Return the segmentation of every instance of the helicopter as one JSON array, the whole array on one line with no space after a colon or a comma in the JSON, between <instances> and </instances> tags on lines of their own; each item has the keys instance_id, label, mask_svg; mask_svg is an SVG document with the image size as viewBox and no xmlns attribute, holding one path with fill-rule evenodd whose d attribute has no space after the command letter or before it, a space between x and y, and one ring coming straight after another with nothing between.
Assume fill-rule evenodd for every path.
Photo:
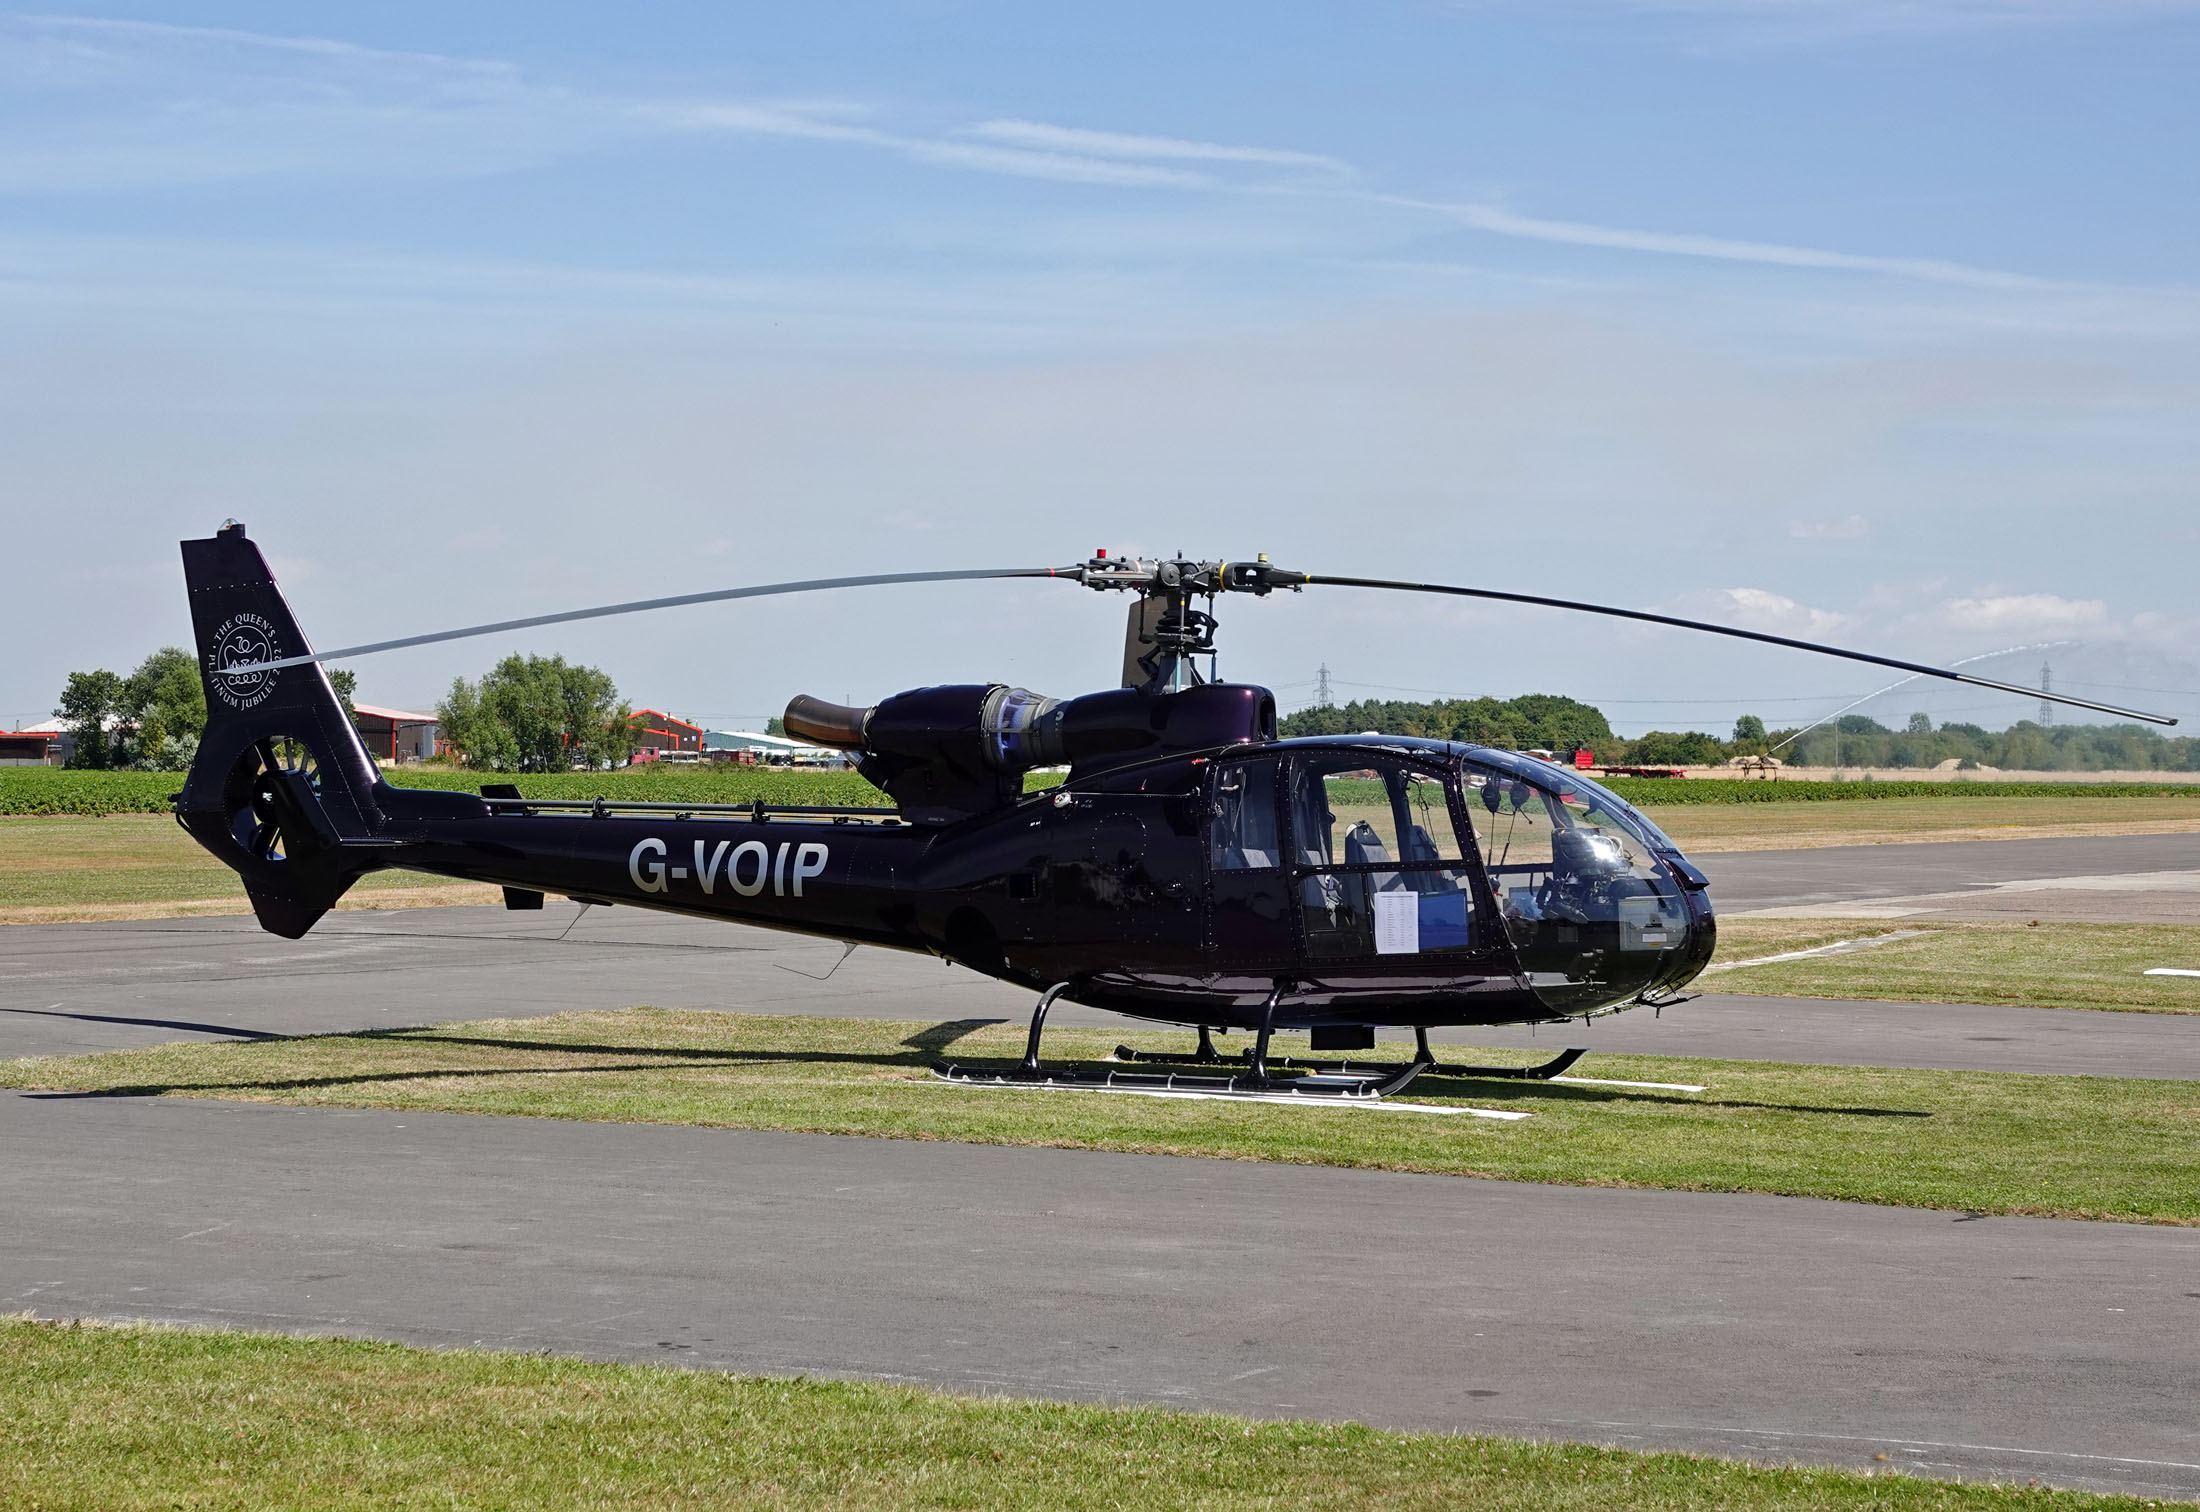
<instances>
[{"instance_id":1,"label":"helicopter","mask_svg":"<svg viewBox=\"0 0 2200 1512\"><path fill-rule=\"evenodd\" d=\"M2174 720L1907 661L1650 612L1492 589L1294 572L1268 562L1094 557L1067 567L906 572L749 586L529 617L314 653L257 546L233 520L211 537L180 543L210 719L174 810L184 830L239 875L262 928L300 939L362 875L394 867L501 886L508 909L540 909L551 893L588 905L647 908L931 955L1039 993L1019 1065L933 1067L947 1081L1257 1098L1379 1100L1426 1074L1550 1079L1586 1051L1523 1069L1438 1062L1430 1028L1555 1023L1677 1001L1714 954L1717 924L1707 878L1651 820L1601 784L1533 756L1454 742L1376 735L1280 739L1271 691L1214 677L1218 599L1332 587L1438 594L1571 610L1774 644L2166 725ZM788 734L848 752L889 804L839 806L527 799L514 783L480 782L478 793L396 787L385 782L329 682L324 663L409 646L704 602L893 584L1043 577L1130 596L1120 687L1060 700L998 683L920 687L858 709L798 695L782 719ZM1119 1051L1108 1066L1049 1066L1040 1056L1047 1011L1060 999L1197 1031L1193 1050ZM1414 1031L1407 1062L1354 1062L1382 1026ZM1306 1030L1311 1057L1273 1055L1274 1035ZM1026 792L1026 773L1067 766L1061 785ZM1251 1033L1252 1047L1225 1058L1213 1032Z\"/></svg>"}]
</instances>

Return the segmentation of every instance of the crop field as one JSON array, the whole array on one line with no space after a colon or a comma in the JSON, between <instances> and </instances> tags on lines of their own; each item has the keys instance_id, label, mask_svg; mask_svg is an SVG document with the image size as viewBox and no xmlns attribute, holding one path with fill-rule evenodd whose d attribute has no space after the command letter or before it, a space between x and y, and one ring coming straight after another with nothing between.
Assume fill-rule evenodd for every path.
<instances>
[{"instance_id":1,"label":"crop field","mask_svg":"<svg viewBox=\"0 0 2200 1512\"><path fill-rule=\"evenodd\" d=\"M906 1386L750 1376L329 1338L10 1319L0 1331L0 1505L40 1512L287 1507L558 1512L604 1509L828 1509L996 1508L1011 1512L1194 1508L1249 1512L1543 1508L1604 1512L1666 1512L1715 1506L1733 1512L2118 1512L2155 1504L2078 1492L1935 1481L1489 1437L1388 1431L1364 1426L961 1396Z\"/></svg>"},{"instance_id":2,"label":"crop field","mask_svg":"<svg viewBox=\"0 0 2200 1512\"><path fill-rule=\"evenodd\" d=\"M853 772L797 771L754 767L653 764L613 771L522 775L487 773L437 765L397 767L382 774L394 786L478 792L484 781L516 784L525 796L546 799L585 799L602 796L638 801L875 805L888 803L883 793ZM183 786L184 773L100 772L31 767L0 769L0 815L171 813L173 795Z\"/></svg>"},{"instance_id":3,"label":"crop field","mask_svg":"<svg viewBox=\"0 0 2200 1512\"><path fill-rule=\"evenodd\" d=\"M350 1034L152 1048L0 1063L0 1086L111 1095L212 1097L276 1103L679 1124L1222 1157L1589 1185L1762 1192L1976 1212L2200 1224L2200 1083L1598 1055L1592 1075L1619 1080L1701 1085L1708 1091L1425 1077L1384 1107L1281 1107L1077 1092L948 1086L929 1074L932 1061L1011 1062L1022 1053L1023 1027L978 1021L914 1022L633 1009ZM1050 1058L1100 1061L1120 1037L1060 1028L1047 1037ZM1509 1123L1426 1111L1463 1106L1532 1115ZM1184 1048L1184 1035L1132 1035L1134 1048Z\"/></svg>"},{"instance_id":4,"label":"crop field","mask_svg":"<svg viewBox=\"0 0 2200 1512\"><path fill-rule=\"evenodd\" d=\"M1939 800L1986 805L2076 803L2088 814L2096 804L2135 801L2158 804L2163 815L2189 814L2200 825L2200 781L2190 785L2065 783L1664 781L1619 778L1605 784L1629 802L1664 814L1683 809L1774 809L1790 811L1832 803L1844 808ZM882 792L853 771L813 771L707 764L652 764L610 771L515 775L432 764L391 768L382 774L392 785L476 791L484 781L511 783L535 798L625 797L631 800L873 805L887 802ZM27 767L0 769L0 814L168 812L184 773L102 772ZM1039 790L1061 781L1058 772L1029 774L1026 789ZM2051 806L2010 812L2049 814Z\"/></svg>"}]
</instances>

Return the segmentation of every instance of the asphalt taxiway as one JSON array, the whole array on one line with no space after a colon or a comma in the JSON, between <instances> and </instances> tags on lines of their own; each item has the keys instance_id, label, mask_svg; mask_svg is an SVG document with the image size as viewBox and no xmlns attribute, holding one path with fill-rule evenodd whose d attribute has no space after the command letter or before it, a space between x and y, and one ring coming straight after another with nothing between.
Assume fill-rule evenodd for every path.
<instances>
[{"instance_id":1,"label":"asphalt taxiway","mask_svg":"<svg viewBox=\"0 0 2200 1512\"><path fill-rule=\"evenodd\" d=\"M846 1374L980 1390L1510 1433L2200 1497L2200 1229L2005 1219L1744 1195L1583 1189L1259 1164L869 1139L0 1092L0 1309L342 1333L752 1370ZM558 904L536 915L472 908L336 914L298 943L267 937L246 917L0 929L0 1057L628 1005L927 1019L1024 1018L1028 995L920 957L861 950L821 981L838 947L765 931ZM1523 1046L2200 1079L2200 1017L1717 996L1516 1041ZM2193 870L2200 837L2147 837L1708 857L1722 910L1907 897L2037 879ZM1348 1110L1285 1110L1278 1117L1364 1116Z\"/></svg>"},{"instance_id":2,"label":"asphalt taxiway","mask_svg":"<svg viewBox=\"0 0 2200 1512\"><path fill-rule=\"evenodd\" d=\"M1572 1188L1265 1164L856 1138L171 1101L2 1094L0 1119L0 1309L348 1334L758 1371L855 1375L977 1391L1357 1420L1391 1427L1484 1431L2200 1497L2200 1230L1960 1215L1760 1196ZM1277 1117L1381 1116L1344 1110L1276 1109Z\"/></svg>"},{"instance_id":3,"label":"asphalt taxiway","mask_svg":"<svg viewBox=\"0 0 2200 1512\"><path fill-rule=\"evenodd\" d=\"M2121 836L2088 836L2025 840L1873 845L1777 851L1714 853L1694 858L1711 881L1713 895L1721 911L1733 913L1986 889L2017 882L2200 870L2200 833Z\"/></svg>"}]
</instances>

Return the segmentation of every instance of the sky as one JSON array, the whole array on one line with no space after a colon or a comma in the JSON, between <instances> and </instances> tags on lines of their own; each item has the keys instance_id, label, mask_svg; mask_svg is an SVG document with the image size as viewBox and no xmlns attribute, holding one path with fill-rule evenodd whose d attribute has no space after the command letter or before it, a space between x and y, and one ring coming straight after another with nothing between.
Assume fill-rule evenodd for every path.
<instances>
[{"instance_id":1,"label":"sky","mask_svg":"<svg viewBox=\"0 0 2200 1512\"><path fill-rule=\"evenodd\" d=\"M0 725L46 718L69 670L129 666L189 633L176 541L243 519L321 647L639 597L826 575L1073 563L1102 547L1485 586L1682 614L1942 664L1995 652L1972 670L2200 720L2200 90L2200 0L1371 0L1355 5L388 4L117 6L0 16L0 527L13 632L0 665ZM356 662L361 700L417 709L510 651L554 652L607 669L636 704L753 728L800 691L863 703L923 683L1005 681L1064 696L1113 684L1124 603L1043 581L888 588L694 608L381 655ZM1220 672L1306 704L1325 665L1338 698L1561 692L1599 704L1621 731L1807 723L1892 679L1821 658L1551 612L1321 590L1223 604ZM2009 695L1910 684L1863 708L2002 726L2037 710Z\"/></svg>"}]
</instances>

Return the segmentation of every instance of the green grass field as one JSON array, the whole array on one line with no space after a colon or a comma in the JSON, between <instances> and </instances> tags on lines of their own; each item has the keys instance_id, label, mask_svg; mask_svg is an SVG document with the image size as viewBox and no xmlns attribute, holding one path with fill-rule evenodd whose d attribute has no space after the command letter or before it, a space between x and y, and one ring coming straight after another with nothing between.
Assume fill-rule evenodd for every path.
<instances>
[{"instance_id":1,"label":"green grass field","mask_svg":"<svg viewBox=\"0 0 2200 1512\"><path fill-rule=\"evenodd\" d=\"M375 1509L379 1512L605 1512L609 1509L1002 1509L1011 1512L1197 1508L1233 1512L1477 1509L1657 1512L1717 1508L1724 1512L2113 1512L2157 1504L2084 1493L1970 1484L1461 1435L1403 1434L1356 1426L958 1396L910 1387L742 1376L476 1351L431 1351L384 1343L151 1327L60 1324L0 1319L0 1505L23 1512L248 1512L252 1509Z\"/></svg>"},{"instance_id":2,"label":"green grass field","mask_svg":"<svg viewBox=\"0 0 2200 1512\"><path fill-rule=\"evenodd\" d=\"M634 1010L238 1044L183 1043L96 1055L0 1063L0 1086L117 1094L205 1096L297 1104L683 1124L1143 1152L1498 1177L1548 1183L1761 1192L1968 1211L2183 1224L2200 1223L2200 1083L1594 1056L1581 1075L1708 1086L1707 1093L1426 1077L1395 1102L1521 1110L1534 1116L1512 1124L1407 1111L1169 1101L1144 1097L946 1086L925 1070L935 1058L1012 1060L1022 1052L1022 1027ZM1099 1060L1118 1037L1063 1028L1048 1033L1049 1058ZM1133 1035L1139 1048L1183 1048L1184 1035Z\"/></svg>"},{"instance_id":3,"label":"green grass field","mask_svg":"<svg viewBox=\"0 0 2200 1512\"><path fill-rule=\"evenodd\" d=\"M1698 980L1696 990L1744 994L2017 1005L2200 1014L2200 978L2148 977L2149 967L2200 969L2200 929L2187 925L2126 925L2040 922L1943 923L1900 920L1740 920L1721 920L1717 964L1905 932L1912 936L1850 954L1718 970Z\"/></svg>"}]
</instances>

